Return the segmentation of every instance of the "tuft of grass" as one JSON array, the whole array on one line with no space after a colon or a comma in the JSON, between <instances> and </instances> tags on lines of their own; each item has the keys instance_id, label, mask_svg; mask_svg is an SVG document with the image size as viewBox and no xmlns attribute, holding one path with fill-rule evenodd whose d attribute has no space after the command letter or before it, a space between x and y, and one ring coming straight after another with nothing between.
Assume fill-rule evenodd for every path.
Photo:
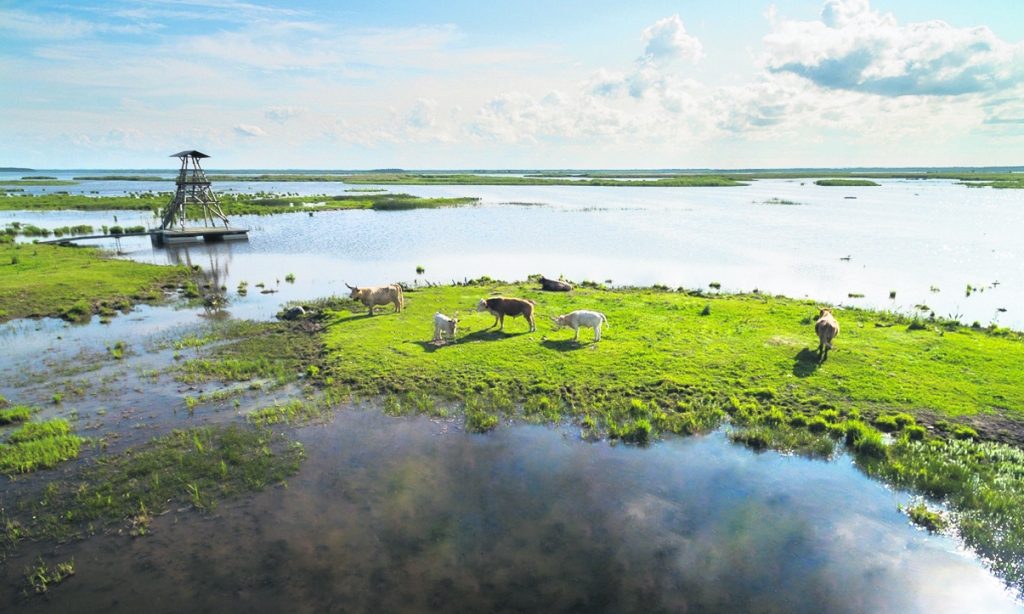
<instances>
[{"instance_id":1,"label":"tuft of grass","mask_svg":"<svg viewBox=\"0 0 1024 614\"><path fill-rule=\"evenodd\" d=\"M285 276L285 281L289 283L294 283L295 279L295 275L291 273L290 273Z\"/></svg>"},{"instance_id":2,"label":"tuft of grass","mask_svg":"<svg viewBox=\"0 0 1024 614\"><path fill-rule=\"evenodd\" d=\"M31 416L31 411L28 407L20 406L16 406L11 408L3 410L0 410L0 426L7 425L15 423L28 421Z\"/></svg>"},{"instance_id":3,"label":"tuft of grass","mask_svg":"<svg viewBox=\"0 0 1024 614\"><path fill-rule=\"evenodd\" d=\"M58 563L51 568L40 558L38 564L25 567L24 571L26 590L31 590L36 594L44 594L53 586L64 581L75 573L75 566L73 557L70 561Z\"/></svg>"},{"instance_id":4,"label":"tuft of grass","mask_svg":"<svg viewBox=\"0 0 1024 614\"><path fill-rule=\"evenodd\" d=\"M246 417L251 424L262 427L280 423L292 424L320 419L325 416L325 411L315 404L296 399L283 405L276 402L273 406L261 409L251 413Z\"/></svg>"},{"instance_id":5,"label":"tuft of grass","mask_svg":"<svg viewBox=\"0 0 1024 614\"><path fill-rule=\"evenodd\" d=\"M70 424L65 420L60 418L56 418L49 421L43 422L29 422L18 428L11 433L8 439L8 443L19 443L54 437L67 435L70 431Z\"/></svg>"},{"instance_id":6,"label":"tuft of grass","mask_svg":"<svg viewBox=\"0 0 1024 614\"><path fill-rule=\"evenodd\" d=\"M940 513L929 509L923 501L915 505L905 508L907 515L913 523L926 529L932 533L940 532L946 529L948 523L944 516Z\"/></svg>"},{"instance_id":7,"label":"tuft of grass","mask_svg":"<svg viewBox=\"0 0 1024 614\"><path fill-rule=\"evenodd\" d=\"M65 420L57 418L46 422L28 422L12 432L6 443L0 444L0 473L11 474L31 472L40 469L52 468L59 464L78 457L84 440L70 433L70 424Z\"/></svg>"}]
</instances>

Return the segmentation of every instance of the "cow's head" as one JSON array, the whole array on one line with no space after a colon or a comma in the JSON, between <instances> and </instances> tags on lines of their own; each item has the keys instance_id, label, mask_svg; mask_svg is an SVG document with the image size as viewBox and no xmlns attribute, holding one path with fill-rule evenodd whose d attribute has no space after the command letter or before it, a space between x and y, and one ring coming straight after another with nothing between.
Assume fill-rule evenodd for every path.
<instances>
[{"instance_id":1,"label":"cow's head","mask_svg":"<svg viewBox=\"0 0 1024 614\"><path fill-rule=\"evenodd\" d=\"M360 297L361 293L361 288L351 286L346 283L345 284L351 291L350 298L355 299Z\"/></svg>"},{"instance_id":2,"label":"cow's head","mask_svg":"<svg viewBox=\"0 0 1024 614\"><path fill-rule=\"evenodd\" d=\"M827 308L820 308L819 311L819 319L827 315L831 315L832 314L832 310Z\"/></svg>"},{"instance_id":3,"label":"cow's head","mask_svg":"<svg viewBox=\"0 0 1024 614\"><path fill-rule=\"evenodd\" d=\"M478 312L482 312L487 310L487 304L486 299L480 299L476 307L476 311Z\"/></svg>"},{"instance_id":4,"label":"cow's head","mask_svg":"<svg viewBox=\"0 0 1024 614\"><path fill-rule=\"evenodd\" d=\"M565 315L556 316L551 318L556 328L557 329L561 328L565 326Z\"/></svg>"},{"instance_id":5,"label":"cow's head","mask_svg":"<svg viewBox=\"0 0 1024 614\"><path fill-rule=\"evenodd\" d=\"M454 337L456 334L458 321L455 317L449 320L448 326L450 334Z\"/></svg>"}]
</instances>

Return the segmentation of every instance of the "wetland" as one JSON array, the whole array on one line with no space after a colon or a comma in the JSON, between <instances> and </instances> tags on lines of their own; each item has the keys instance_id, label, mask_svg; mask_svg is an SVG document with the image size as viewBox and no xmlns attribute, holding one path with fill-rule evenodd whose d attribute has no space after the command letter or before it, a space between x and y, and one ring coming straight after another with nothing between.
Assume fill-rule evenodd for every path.
<instances>
[{"instance_id":1,"label":"wetland","mask_svg":"<svg viewBox=\"0 0 1024 614\"><path fill-rule=\"evenodd\" d=\"M0 493L1 602L24 611L324 610L914 612L1019 611L1024 555L1024 477L1019 259L1010 229L987 221L1021 216L1014 190L969 189L950 179L927 181L877 178L878 186L821 186L783 178L709 191L588 186L412 185L402 191L344 193L344 183L225 184L226 200L247 203L232 216L251 229L248 243L151 247L144 238L99 242L100 250L36 244L16 233L0 244L0 297L7 321L0 329L0 459L11 457ZM152 208L7 208L0 222L47 229L152 224ZM86 182L54 197L35 185L3 200L103 198L130 204L153 187L111 180ZM502 333L473 308L480 298L498 294L536 301L538 330L509 318ZM348 297L344 284L404 283L405 310L371 316ZM549 317L581 308L602 310L611 324L598 344L554 328ZM819 304L835 304L843 329L827 361L818 360L813 325ZM430 317L437 310L460 318L457 344L432 344ZM809 234L822 215L839 216L849 230L818 242ZM575 280L570 294L542 293L533 274ZM308 313L290 322L277 318L295 304ZM799 207L765 207L772 199ZM339 211L314 207L339 201Z\"/></svg>"}]
</instances>

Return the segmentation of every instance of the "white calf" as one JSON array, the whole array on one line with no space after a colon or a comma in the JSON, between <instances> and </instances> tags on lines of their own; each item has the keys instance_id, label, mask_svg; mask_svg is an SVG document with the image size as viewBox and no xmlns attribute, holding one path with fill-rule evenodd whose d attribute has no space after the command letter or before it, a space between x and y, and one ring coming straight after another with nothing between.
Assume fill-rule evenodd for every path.
<instances>
[{"instance_id":1,"label":"white calf","mask_svg":"<svg viewBox=\"0 0 1024 614\"><path fill-rule=\"evenodd\" d=\"M594 329L595 342L600 341L602 323L610 329L610 326L604 314L595 311L585 310L577 310L568 314L557 316L554 320L557 327L569 327L574 329L575 333L574 340L578 340L580 327L589 327Z\"/></svg>"},{"instance_id":2,"label":"white calf","mask_svg":"<svg viewBox=\"0 0 1024 614\"><path fill-rule=\"evenodd\" d=\"M434 315L433 319L434 327L434 335L432 341L435 342L444 341L446 337L450 337L454 344L456 339L457 324L458 320L454 318L449 318L438 311Z\"/></svg>"}]
</instances>

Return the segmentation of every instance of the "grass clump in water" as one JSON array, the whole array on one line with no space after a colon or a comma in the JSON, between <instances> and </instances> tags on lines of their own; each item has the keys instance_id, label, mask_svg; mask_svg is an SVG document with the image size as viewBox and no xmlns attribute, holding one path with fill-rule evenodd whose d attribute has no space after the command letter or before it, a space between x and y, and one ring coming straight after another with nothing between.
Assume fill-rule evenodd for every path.
<instances>
[{"instance_id":1,"label":"grass clump in water","mask_svg":"<svg viewBox=\"0 0 1024 614\"><path fill-rule=\"evenodd\" d=\"M31 416L31 411L28 407L20 406L16 406L8 409L0 410L0 426L8 425L15 423L28 421Z\"/></svg>"},{"instance_id":2,"label":"grass clump in water","mask_svg":"<svg viewBox=\"0 0 1024 614\"><path fill-rule=\"evenodd\" d=\"M948 523L944 516L938 512L930 510L925 503L922 501L914 505L906 507L906 512L911 521L915 524L933 533L941 532L947 528Z\"/></svg>"},{"instance_id":3,"label":"grass clump in water","mask_svg":"<svg viewBox=\"0 0 1024 614\"><path fill-rule=\"evenodd\" d=\"M30 566L26 566L24 571L26 591L30 590L37 594L44 594L53 586L64 581L75 573L75 566L73 557L70 561L58 563L51 568L40 558L38 564Z\"/></svg>"},{"instance_id":4,"label":"grass clump in water","mask_svg":"<svg viewBox=\"0 0 1024 614\"><path fill-rule=\"evenodd\" d=\"M177 431L122 454L100 457L80 469L73 480L48 484L40 496L26 498L18 504L17 538L68 540L81 536L97 520L109 526L123 525L136 535L144 533L150 517L178 501L190 504L201 511L212 511L221 499L258 491L269 485L281 482L298 471L305 452L300 443L290 443L270 429L234 424L227 426L210 426Z\"/></svg>"},{"instance_id":5,"label":"grass clump in water","mask_svg":"<svg viewBox=\"0 0 1024 614\"><path fill-rule=\"evenodd\" d=\"M262 427L280 423L293 424L300 422L306 422L323 418L325 414L324 410L314 404L296 399L284 405L276 403L272 406L252 412L247 416L247 420L254 425Z\"/></svg>"},{"instance_id":6,"label":"grass clump in water","mask_svg":"<svg viewBox=\"0 0 1024 614\"><path fill-rule=\"evenodd\" d=\"M70 433L70 425L66 420L58 418L45 422L28 422L12 432L5 443L0 444L0 473L11 474L26 473L41 469L52 468L59 464L78 457L84 440Z\"/></svg>"}]
</instances>

